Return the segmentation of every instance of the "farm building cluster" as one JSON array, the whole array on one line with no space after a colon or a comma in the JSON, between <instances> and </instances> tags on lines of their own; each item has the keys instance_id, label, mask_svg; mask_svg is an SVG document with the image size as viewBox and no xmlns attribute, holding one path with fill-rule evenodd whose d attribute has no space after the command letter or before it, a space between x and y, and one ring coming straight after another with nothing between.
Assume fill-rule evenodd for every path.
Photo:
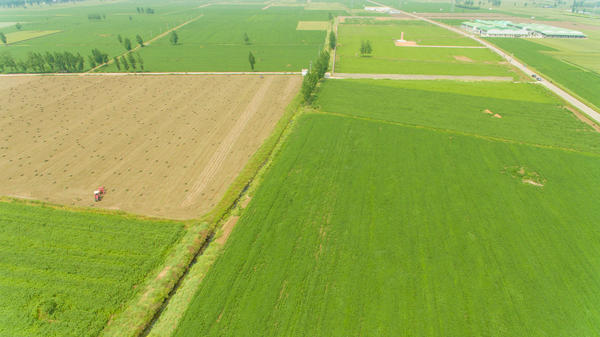
<instances>
[{"instance_id":1,"label":"farm building cluster","mask_svg":"<svg viewBox=\"0 0 600 337\"><path fill-rule=\"evenodd\" d=\"M586 38L586 35L578 31L541 24L529 23L514 23L510 21L475 20L462 23L461 27L466 30L477 34L483 37L503 37L514 38L518 37L541 38Z\"/></svg>"}]
</instances>

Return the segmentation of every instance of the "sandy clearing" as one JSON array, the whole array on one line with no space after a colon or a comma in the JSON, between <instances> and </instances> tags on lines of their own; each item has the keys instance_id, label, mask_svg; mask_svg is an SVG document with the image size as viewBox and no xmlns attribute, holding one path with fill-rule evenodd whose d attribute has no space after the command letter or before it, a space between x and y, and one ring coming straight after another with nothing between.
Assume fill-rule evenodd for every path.
<instances>
[{"instance_id":1,"label":"sandy clearing","mask_svg":"<svg viewBox=\"0 0 600 337\"><path fill-rule=\"evenodd\" d=\"M211 209L218 201L249 158L268 135L299 88L301 76L221 76L176 76L62 77L58 76L4 78L0 85L0 94L6 98L0 109L0 195L18 196L63 204L118 209L139 214L180 219L197 217ZM100 185L107 186L107 195L101 203L94 203L92 191Z\"/></svg>"}]
</instances>

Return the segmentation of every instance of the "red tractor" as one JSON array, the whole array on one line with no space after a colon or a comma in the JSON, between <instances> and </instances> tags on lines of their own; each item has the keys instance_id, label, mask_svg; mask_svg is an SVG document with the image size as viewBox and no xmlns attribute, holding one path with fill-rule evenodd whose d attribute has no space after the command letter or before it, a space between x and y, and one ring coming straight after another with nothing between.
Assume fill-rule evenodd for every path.
<instances>
[{"instance_id":1,"label":"red tractor","mask_svg":"<svg viewBox=\"0 0 600 337\"><path fill-rule=\"evenodd\" d=\"M105 188L103 185L96 190L94 192L94 196L95 202L100 202L105 194Z\"/></svg>"}]
</instances>

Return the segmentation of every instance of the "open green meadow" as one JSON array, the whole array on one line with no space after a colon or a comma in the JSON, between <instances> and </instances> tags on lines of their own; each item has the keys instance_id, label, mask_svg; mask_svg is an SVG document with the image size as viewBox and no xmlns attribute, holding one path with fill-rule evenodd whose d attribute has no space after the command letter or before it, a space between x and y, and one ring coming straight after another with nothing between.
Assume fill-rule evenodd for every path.
<instances>
[{"instance_id":1,"label":"open green meadow","mask_svg":"<svg viewBox=\"0 0 600 337\"><path fill-rule=\"evenodd\" d=\"M444 29L424 22L409 20L386 21L364 20L349 20L348 23L340 24L338 29L339 41L335 71L342 73L383 73L452 75L515 76L514 72L503 62L501 58L485 48L452 48L395 46L394 41L400 38L403 31L405 40L414 41L419 45L430 46L453 46L478 47L477 42ZM372 43L373 53L369 56L361 56L360 51L361 42L368 40Z\"/></svg>"},{"instance_id":2,"label":"open green meadow","mask_svg":"<svg viewBox=\"0 0 600 337\"><path fill-rule=\"evenodd\" d=\"M364 117L360 110L338 100L343 86L356 87L356 82L329 80L318 97L321 109L301 116L230 237L223 252L205 278L174 336L278 336L282 335L325 336L588 336L600 334L600 259L597 198L600 187L600 155L522 143L523 135L503 128L504 140L487 137L491 128L480 125L481 132L463 133L459 118L468 116L431 109L426 104L419 109L421 120L415 121L415 107L378 106L379 114ZM522 123L541 117L527 112L533 104L549 104L548 97L517 84L512 92L525 92L515 100L522 110L507 112L507 121L523 113ZM580 135L563 130L563 125L552 120L575 124L563 111L551 109L544 112L551 117L534 122L573 143ZM350 89L343 97L354 102L383 102L389 97L385 87L366 82L380 91L363 92L355 99ZM469 97L459 94L465 89L448 84L456 101L465 103L486 93L481 89ZM394 93L408 102L414 92L396 87ZM442 86L431 85L430 98L442 96ZM454 129L437 128L452 118L456 119ZM505 122L475 111L490 123ZM495 93L488 100L501 99L503 94Z\"/></svg>"},{"instance_id":3,"label":"open green meadow","mask_svg":"<svg viewBox=\"0 0 600 337\"><path fill-rule=\"evenodd\" d=\"M486 38L486 39L535 69L576 94L597 107L600 107L600 97L598 94L598 88L600 88L600 73L574 64L563 61L552 54L560 51L551 47L542 45L531 40L523 39Z\"/></svg>"},{"instance_id":4,"label":"open green meadow","mask_svg":"<svg viewBox=\"0 0 600 337\"><path fill-rule=\"evenodd\" d=\"M120 215L95 213L88 211L72 211L42 205L2 201L0 205L0 327L0 335L16 337L23 336L97 336L114 314L120 311L139 290L149 273L162 266L171 246L183 235L183 224L174 222L141 219Z\"/></svg>"},{"instance_id":5,"label":"open green meadow","mask_svg":"<svg viewBox=\"0 0 600 337\"><path fill-rule=\"evenodd\" d=\"M310 61L316 57L321 49L325 40L326 30L297 30L298 22L328 21L329 11L305 10L301 7L271 7L262 11L263 6L239 5L214 5L202 9L202 18L179 29L178 33L180 42L173 46L166 37L139 51L144 60L146 70L151 71L251 71L248 59L249 52L253 53L256 59L255 71L292 71L296 72L308 67ZM118 70L112 65L102 70L111 72ZM245 33L249 39L249 44L244 41Z\"/></svg>"},{"instance_id":6,"label":"open green meadow","mask_svg":"<svg viewBox=\"0 0 600 337\"><path fill-rule=\"evenodd\" d=\"M86 58L86 69L90 68L87 59L87 55L91 55L91 50L96 48L112 57L121 54L127 50L117 39L120 34L122 39L129 38L135 48L138 33L146 41L173 27L199 15L198 3L180 2L149 1L142 4L134 1L101 3L95 2L73 6L63 5L50 7L46 6L35 6L24 9L6 9L0 8L0 21L19 21L22 25L21 31L17 30L16 25L0 28L7 35L9 46L0 45L0 56L7 53L17 60L26 60L29 53L64 52L79 53ZM12 43L10 37L16 34L29 35L49 31L60 31L55 33ZM155 14L140 14L135 9L141 6L154 9ZM101 19L89 19L88 15L99 15Z\"/></svg>"}]
</instances>

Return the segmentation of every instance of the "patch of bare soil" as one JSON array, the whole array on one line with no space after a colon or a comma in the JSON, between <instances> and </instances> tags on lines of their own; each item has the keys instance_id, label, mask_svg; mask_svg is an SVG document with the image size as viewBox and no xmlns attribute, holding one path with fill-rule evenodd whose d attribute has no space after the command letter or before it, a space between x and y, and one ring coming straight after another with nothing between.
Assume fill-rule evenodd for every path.
<instances>
[{"instance_id":1,"label":"patch of bare soil","mask_svg":"<svg viewBox=\"0 0 600 337\"><path fill-rule=\"evenodd\" d=\"M501 115L496 113L497 114L495 114L491 117L498 118L502 118L502 116Z\"/></svg>"},{"instance_id":2,"label":"patch of bare soil","mask_svg":"<svg viewBox=\"0 0 600 337\"><path fill-rule=\"evenodd\" d=\"M225 244L228 238L239 219L239 216L230 216L226 223L222 226L222 235L214 241L221 245Z\"/></svg>"},{"instance_id":3,"label":"patch of bare soil","mask_svg":"<svg viewBox=\"0 0 600 337\"><path fill-rule=\"evenodd\" d=\"M600 126L588 118L582 113L576 109L569 106L564 106L565 108L571 112L580 120L586 124L592 127L596 132L600 132Z\"/></svg>"},{"instance_id":4,"label":"patch of bare soil","mask_svg":"<svg viewBox=\"0 0 600 337\"><path fill-rule=\"evenodd\" d=\"M543 187L547 181L539 173L522 166L512 166L510 167L505 167L503 172L513 177L514 178L519 179L522 183L531 185L539 187Z\"/></svg>"},{"instance_id":5,"label":"patch of bare soil","mask_svg":"<svg viewBox=\"0 0 600 337\"><path fill-rule=\"evenodd\" d=\"M7 77L0 81L0 95L5 98L0 108L0 195L19 196L63 204L117 209L139 214L180 219L197 217L209 211L218 201L247 161L269 134L300 86L301 76L250 76L99 76L73 77L69 76ZM99 186L105 186L109 192L101 202L94 202L93 191Z\"/></svg>"},{"instance_id":6,"label":"patch of bare soil","mask_svg":"<svg viewBox=\"0 0 600 337\"><path fill-rule=\"evenodd\" d=\"M455 55L454 57L457 61L466 62L473 62L473 60L468 57L464 56Z\"/></svg>"},{"instance_id":7,"label":"patch of bare soil","mask_svg":"<svg viewBox=\"0 0 600 337\"><path fill-rule=\"evenodd\" d=\"M493 112L488 109L485 109L483 112L487 114L493 114Z\"/></svg>"},{"instance_id":8,"label":"patch of bare soil","mask_svg":"<svg viewBox=\"0 0 600 337\"><path fill-rule=\"evenodd\" d=\"M163 279L167 274L170 271L171 267L169 266L167 266L158 274L157 279Z\"/></svg>"}]
</instances>

